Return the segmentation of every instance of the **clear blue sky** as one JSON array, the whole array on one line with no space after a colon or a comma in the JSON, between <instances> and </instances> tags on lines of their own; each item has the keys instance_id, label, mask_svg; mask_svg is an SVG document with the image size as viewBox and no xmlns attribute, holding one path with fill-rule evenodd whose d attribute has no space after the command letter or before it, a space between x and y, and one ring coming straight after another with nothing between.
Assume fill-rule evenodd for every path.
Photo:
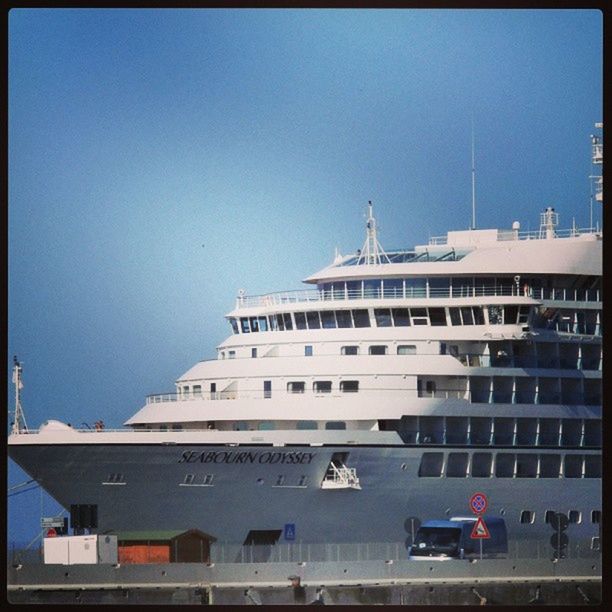
<instances>
[{"instance_id":1,"label":"clear blue sky","mask_svg":"<svg viewBox=\"0 0 612 612\"><path fill-rule=\"evenodd\" d=\"M589 225L590 134L602 115L602 15L596 10L157 10L13 9L9 14L9 314L8 377L13 353L24 362L23 405L31 428L52 417L77 425L102 418L115 428L142 406L146 394L173 390L173 381L197 360L211 357L230 329L222 316L232 308L239 287L252 294L299 288L302 279L331 262L336 245L344 255L362 246L367 200L374 202L384 248L400 248L424 243L429 236L469 227L471 211L471 116L475 125L478 227L509 227L516 218L524 228L537 229L542 208L555 205L564 227ZM35 534L41 508L38 492L9 498L9 539L26 540ZM18 469L10 469L10 484L26 479ZM56 504L46 498L43 513L53 515Z\"/></svg>"}]
</instances>

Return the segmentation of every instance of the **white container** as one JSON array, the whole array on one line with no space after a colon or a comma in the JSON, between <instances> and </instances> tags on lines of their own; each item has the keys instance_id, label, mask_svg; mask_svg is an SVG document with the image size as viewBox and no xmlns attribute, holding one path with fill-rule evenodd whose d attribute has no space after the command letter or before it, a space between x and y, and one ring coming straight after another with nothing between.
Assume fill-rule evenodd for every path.
<instances>
[{"instance_id":1,"label":"white container","mask_svg":"<svg viewBox=\"0 0 612 612\"><path fill-rule=\"evenodd\" d=\"M66 565L79 564L117 564L118 556L117 535L86 535L82 536L57 537L44 539L44 564L62 564Z\"/></svg>"}]
</instances>

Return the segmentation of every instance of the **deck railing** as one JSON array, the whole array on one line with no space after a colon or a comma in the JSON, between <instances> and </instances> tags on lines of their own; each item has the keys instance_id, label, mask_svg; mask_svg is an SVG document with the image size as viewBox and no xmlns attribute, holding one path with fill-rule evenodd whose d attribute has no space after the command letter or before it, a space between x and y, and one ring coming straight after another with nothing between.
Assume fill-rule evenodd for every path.
<instances>
[{"instance_id":1,"label":"deck railing","mask_svg":"<svg viewBox=\"0 0 612 612\"><path fill-rule=\"evenodd\" d=\"M546 231L536 230L525 231L503 230L498 230L497 239L499 241L530 240L546 240ZM555 230L554 234L555 238L568 238L586 234L599 234L601 230L598 228L577 228L573 229L569 229ZM429 245L446 245L448 242L448 235L429 237Z\"/></svg>"}]
</instances>

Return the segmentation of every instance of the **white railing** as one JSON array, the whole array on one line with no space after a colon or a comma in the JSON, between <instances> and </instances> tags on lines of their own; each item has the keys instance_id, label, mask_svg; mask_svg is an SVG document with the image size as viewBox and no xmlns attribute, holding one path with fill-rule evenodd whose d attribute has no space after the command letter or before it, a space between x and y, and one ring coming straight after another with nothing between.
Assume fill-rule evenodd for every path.
<instances>
[{"instance_id":1,"label":"white railing","mask_svg":"<svg viewBox=\"0 0 612 612\"><path fill-rule=\"evenodd\" d=\"M526 240L533 240L546 239L546 233L539 230L527 231L498 230L497 241ZM555 238L563 238L576 237L585 234L597 234L601 232L600 228L582 228L559 230L555 230ZM429 245L447 245L447 235L439 236L430 237L429 241Z\"/></svg>"},{"instance_id":2,"label":"white railing","mask_svg":"<svg viewBox=\"0 0 612 612\"><path fill-rule=\"evenodd\" d=\"M457 298L486 297L525 297L542 300L591 302L597 302L601 301L600 291L595 289L537 288L510 285L497 287L461 286L444 288L426 287L407 287L403 289L373 289L335 291L329 290L298 290L255 296L242 296L237 298L236 305L237 309L253 307L270 307L288 304L370 299Z\"/></svg>"}]
</instances>

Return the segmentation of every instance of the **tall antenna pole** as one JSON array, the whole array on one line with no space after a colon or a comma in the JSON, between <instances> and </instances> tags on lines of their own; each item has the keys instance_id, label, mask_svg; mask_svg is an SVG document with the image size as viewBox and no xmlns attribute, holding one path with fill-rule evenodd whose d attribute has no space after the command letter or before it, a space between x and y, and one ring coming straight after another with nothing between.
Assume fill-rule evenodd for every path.
<instances>
[{"instance_id":1,"label":"tall antenna pole","mask_svg":"<svg viewBox=\"0 0 612 612\"><path fill-rule=\"evenodd\" d=\"M13 376L12 380L15 385L15 407L14 420L12 426L11 433L16 434L20 433L23 430L27 432L27 426L23 410L21 406L20 393L23 386L21 379L22 373L22 364L18 361L16 356L14 356Z\"/></svg>"},{"instance_id":2,"label":"tall antenna pole","mask_svg":"<svg viewBox=\"0 0 612 612\"><path fill-rule=\"evenodd\" d=\"M475 155L474 132L474 119L472 114L471 128L472 142L472 167L471 171L472 175L472 220L471 229L476 229L476 207L475 166Z\"/></svg>"}]
</instances>

